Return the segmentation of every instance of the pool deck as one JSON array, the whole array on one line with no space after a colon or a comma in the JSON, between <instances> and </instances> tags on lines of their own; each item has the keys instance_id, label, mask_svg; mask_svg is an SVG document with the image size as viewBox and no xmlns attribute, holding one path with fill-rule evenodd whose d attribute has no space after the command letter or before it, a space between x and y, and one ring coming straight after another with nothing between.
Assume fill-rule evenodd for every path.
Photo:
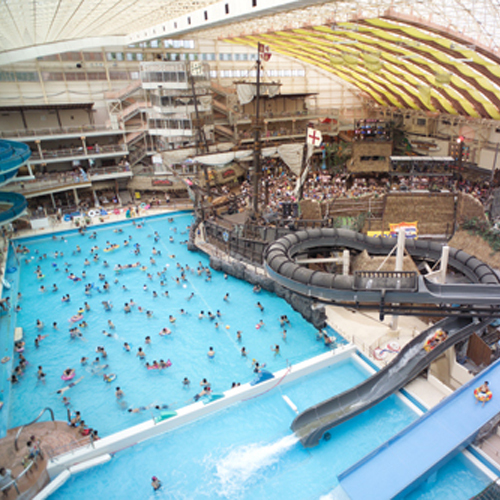
<instances>
[{"instance_id":1,"label":"pool deck","mask_svg":"<svg viewBox=\"0 0 500 500\"><path fill-rule=\"evenodd\" d=\"M19 428L8 429L6 437L0 440L0 464L11 470L12 478L17 478L25 469L22 463L24 458L28 453L26 444L31 436L35 436L36 440L40 440L40 448L42 453L26 473L17 482L20 495L16 492L14 485L3 494L3 498L9 499L24 498L33 498L37 492L50 482L47 467L48 460L53 456L88 443L88 438L83 438L78 434L76 429L68 426L66 422L52 421L32 424L21 432L18 441L18 452L15 448L15 437Z\"/></svg>"}]
</instances>

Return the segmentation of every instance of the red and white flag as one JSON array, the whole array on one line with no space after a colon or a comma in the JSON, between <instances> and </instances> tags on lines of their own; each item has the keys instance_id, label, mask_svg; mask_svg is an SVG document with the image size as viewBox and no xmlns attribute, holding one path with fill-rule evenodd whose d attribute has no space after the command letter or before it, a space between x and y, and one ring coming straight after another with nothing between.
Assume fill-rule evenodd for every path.
<instances>
[{"instance_id":1,"label":"red and white flag","mask_svg":"<svg viewBox=\"0 0 500 500\"><path fill-rule=\"evenodd\" d=\"M307 144L310 144L316 147L320 145L322 141L322 136L321 132L312 128L307 128L307 141L306 139Z\"/></svg>"},{"instance_id":2,"label":"red and white flag","mask_svg":"<svg viewBox=\"0 0 500 500\"><path fill-rule=\"evenodd\" d=\"M260 57L260 59L266 62L270 60L272 54L271 53L270 47L259 42L258 45L258 49Z\"/></svg>"}]
</instances>

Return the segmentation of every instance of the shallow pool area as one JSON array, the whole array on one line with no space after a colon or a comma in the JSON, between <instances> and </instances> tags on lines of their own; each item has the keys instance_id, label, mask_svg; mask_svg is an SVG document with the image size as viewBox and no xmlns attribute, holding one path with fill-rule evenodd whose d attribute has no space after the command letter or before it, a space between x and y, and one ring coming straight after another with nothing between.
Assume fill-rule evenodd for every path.
<instances>
[{"instance_id":1,"label":"shallow pool area","mask_svg":"<svg viewBox=\"0 0 500 500\"><path fill-rule=\"evenodd\" d=\"M18 301L13 296L13 307L20 305L20 312L1 316L2 325L12 336L15 326L23 327L26 345L23 354L29 363L18 384L13 384L8 403L8 428L28 423L46 406L53 408L58 419L65 420L67 411L80 411L87 424L105 435L139 423L157 413L155 406L176 408L190 404L201 389L200 382L206 377L215 393L230 389L233 382L246 383L254 378L252 363L253 358L273 372L326 351L323 343L315 341L316 330L283 300L265 291L255 294L248 283L212 271L210 282L206 272L198 273L198 267L208 267L208 258L203 254L188 251L185 242L192 217L188 212L171 215L97 228L95 239L90 239L92 228L82 236L76 231L59 235L54 240L51 235L21 240L15 243L27 246L29 253L20 256L19 271L8 275L15 291L17 282L22 296ZM149 371L144 364L162 360L172 362L170 368ZM77 371L71 383L61 380L62 371L69 367ZM91 307L78 322L70 321L86 303ZM141 266L116 272L114 266L133 264L140 262ZM110 384L103 380L103 374L116 374L116 379ZM110 242L121 246L112 252L102 251ZM285 314L291 323L281 328L279 318ZM79 327L82 336L71 337L69 329ZM120 387L125 394L123 398L115 398L115 387ZM46 375L43 381L36 378L39 365ZM56 392L72 383L79 382L61 395ZM105 347L107 358L95 351L98 346ZM111 302L113 307L107 312L103 305L104 300ZM133 301L130 314L124 311L124 305ZM136 355L140 346L145 354L143 361ZM270 349L277 344L281 347L278 356ZM160 336L162 328L170 329L172 334ZM140 255L133 254L136 242L140 245ZM71 401L67 407L62 402L63 394ZM215 352L213 359L207 355L210 346ZM182 385L185 376L192 382L189 386ZM89 294L84 293L86 284L93 286ZM12 365L7 363L1 366L6 373ZM44 277L39 279L36 273L38 265ZM185 282L181 277L179 265L184 268ZM63 302L62 297L68 293L71 301ZM85 366L80 363L81 357L89 358ZM45 337L35 347L35 337ZM126 341L131 347L130 353L123 348ZM82 280L76 281L67 277L71 274ZM37 320L43 321L43 328L37 328ZM247 350L247 356L241 356L242 346ZM109 284L109 291L103 290L105 281ZM143 409L136 414L127 409ZM216 316L212 320L207 317L209 312ZM261 319L265 326L256 328ZM177 319L170 323L169 315ZM145 343L148 335L152 343ZM100 259L94 262L96 252Z\"/></svg>"},{"instance_id":2,"label":"shallow pool area","mask_svg":"<svg viewBox=\"0 0 500 500\"><path fill-rule=\"evenodd\" d=\"M287 396L302 410L363 380L368 374L354 359L350 358L330 367L279 388L262 396L246 401L162 436L115 454L110 462L73 477L50 498L56 499L91 498L102 495L112 498L151 498L200 499L204 498L249 499L262 498L268 500L287 498L306 500L329 496L337 486L336 475L413 421L417 416L399 397L393 396L365 413L332 430L330 439L321 441L318 447L306 450L292 434L289 427L294 414L283 398ZM432 480L431 491L438 490L440 497L428 497L425 487L413 493L412 499L432 498L453 499L466 499L479 491L489 480L467 461L457 458L448 466L453 472L438 473ZM163 482L163 489L153 494L149 483L151 476L158 476ZM455 484L457 476L463 479Z\"/></svg>"}]
</instances>

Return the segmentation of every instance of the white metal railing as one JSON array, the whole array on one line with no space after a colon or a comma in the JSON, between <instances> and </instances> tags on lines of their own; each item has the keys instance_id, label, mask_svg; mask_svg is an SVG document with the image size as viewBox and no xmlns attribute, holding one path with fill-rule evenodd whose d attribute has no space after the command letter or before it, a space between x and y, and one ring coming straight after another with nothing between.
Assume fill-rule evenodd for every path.
<instances>
[{"instance_id":1,"label":"white metal railing","mask_svg":"<svg viewBox=\"0 0 500 500\"><path fill-rule=\"evenodd\" d=\"M78 134L83 135L87 133L113 130L105 125L92 125L83 125L76 127L69 127L47 128L30 130L24 129L0 131L0 138L15 138L44 136L73 135Z\"/></svg>"},{"instance_id":2,"label":"white metal railing","mask_svg":"<svg viewBox=\"0 0 500 500\"><path fill-rule=\"evenodd\" d=\"M68 157L83 156L93 156L104 155L112 153L129 153L126 144L118 144L116 145L110 145L84 148L83 146L76 148L53 150L48 150L42 151L42 155L37 151L33 151L30 161L42 160L59 159Z\"/></svg>"},{"instance_id":3,"label":"white metal railing","mask_svg":"<svg viewBox=\"0 0 500 500\"><path fill-rule=\"evenodd\" d=\"M9 183L5 188L6 191L10 191L27 194L33 192L45 190L63 186L87 184L93 180L97 180L103 176L127 173L132 176L131 167L121 166L113 166L109 167L103 167L95 169L90 169L86 175L76 174L72 171L44 174L42 178L36 178L32 180L26 180Z\"/></svg>"}]
</instances>

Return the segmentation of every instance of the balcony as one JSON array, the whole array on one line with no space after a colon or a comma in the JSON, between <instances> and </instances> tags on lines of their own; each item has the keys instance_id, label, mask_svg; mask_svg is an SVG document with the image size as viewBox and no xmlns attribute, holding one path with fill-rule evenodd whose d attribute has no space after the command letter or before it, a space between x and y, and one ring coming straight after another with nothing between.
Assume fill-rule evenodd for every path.
<instances>
[{"instance_id":1,"label":"balcony","mask_svg":"<svg viewBox=\"0 0 500 500\"><path fill-rule=\"evenodd\" d=\"M83 136L88 137L93 137L107 135L123 134L123 130L113 129L104 125L80 125L82 126L74 127L48 128L31 130L22 129L18 130L4 131L0 131L0 138L5 138L16 139L22 141L27 141L70 138L79 138Z\"/></svg>"},{"instance_id":2,"label":"balcony","mask_svg":"<svg viewBox=\"0 0 500 500\"><path fill-rule=\"evenodd\" d=\"M98 148L92 147L85 149L83 147L67 149L51 150L42 151L42 157L38 151L34 151L30 159L30 164L38 164L45 163L45 164L76 160L84 158L86 159L105 158L128 155L129 152L126 144L113 145L99 146Z\"/></svg>"},{"instance_id":3,"label":"balcony","mask_svg":"<svg viewBox=\"0 0 500 500\"><path fill-rule=\"evenodd\" d=\"M26 198L30 198L46 194L59 192L74 189L78 189L91 187L93 182L119 178L129 178L133 176L130 167L122 166L114 166L88 170L88 175L80 175L72 171L45 174L41 177L30 180L26 180L13 182L1 190L23 194Z\"/></svg>"}]
</instances>

